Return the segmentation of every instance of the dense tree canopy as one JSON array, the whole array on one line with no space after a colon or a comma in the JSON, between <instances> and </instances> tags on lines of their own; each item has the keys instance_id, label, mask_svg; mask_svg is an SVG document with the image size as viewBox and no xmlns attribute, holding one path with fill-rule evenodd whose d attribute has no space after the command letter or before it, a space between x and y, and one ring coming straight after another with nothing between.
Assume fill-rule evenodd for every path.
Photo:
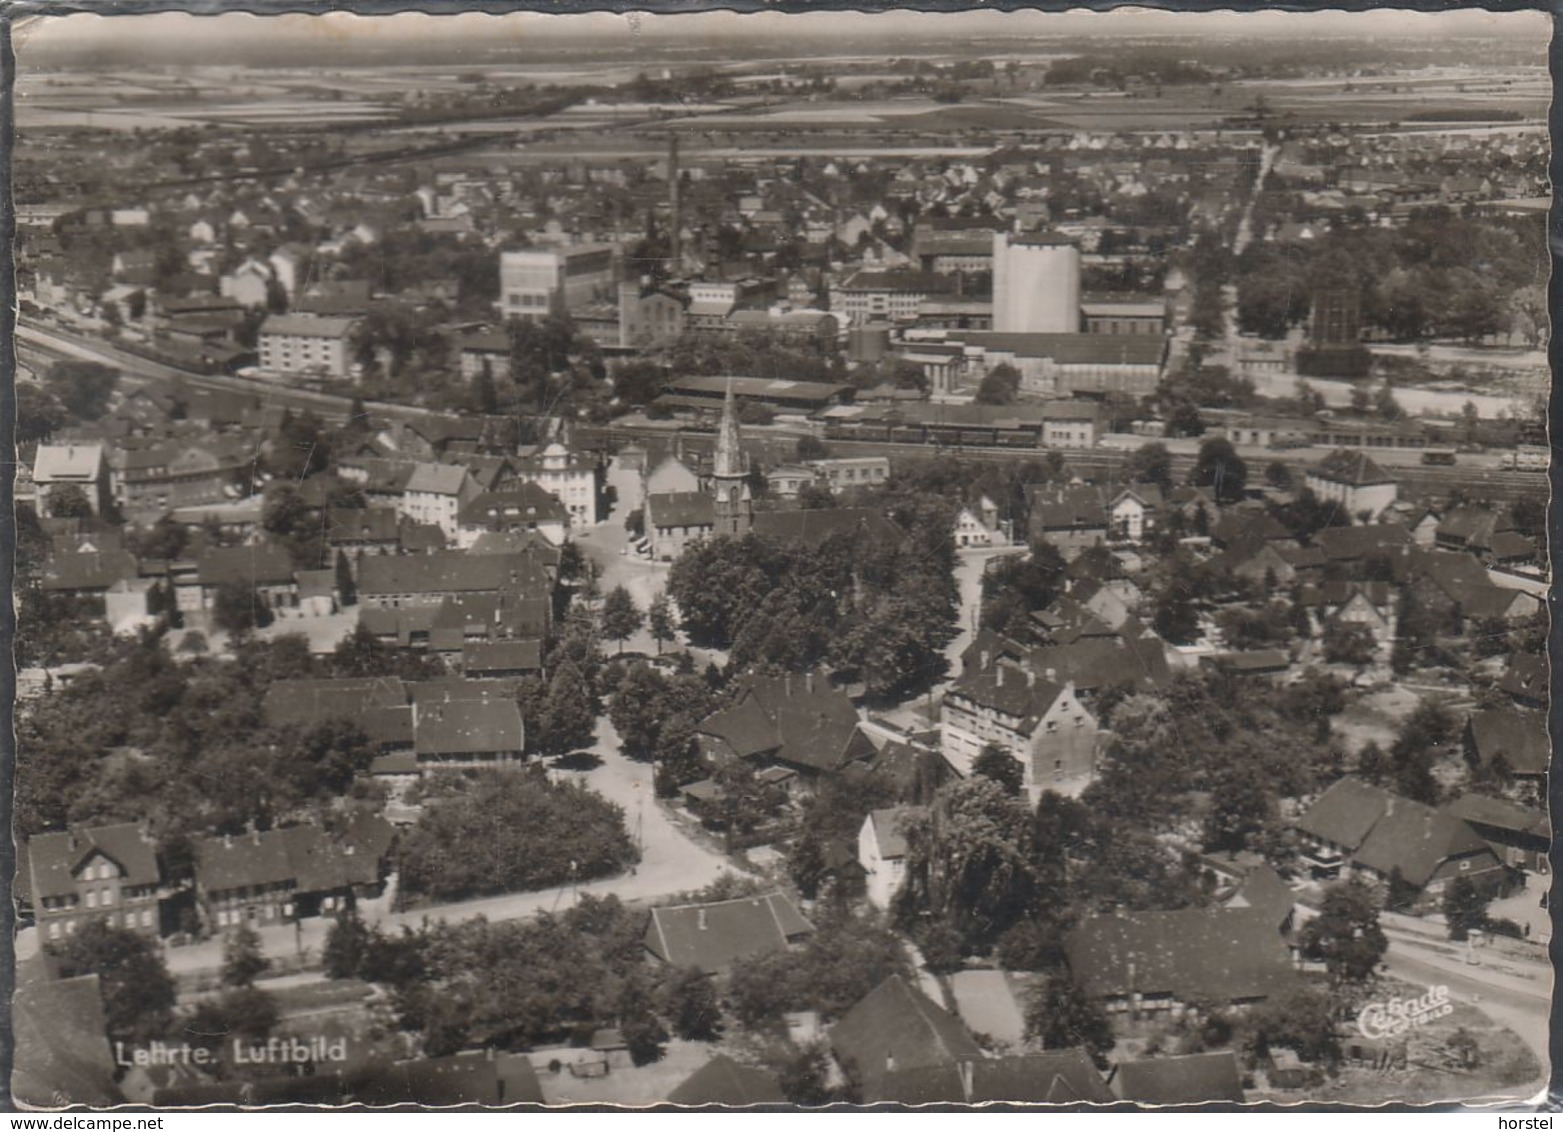
<instances>
[{"instance_id":1,"label":"dense tree canopy","mask_svg":"<svg viewBox=\"0 0 1563 1132\"><path fill-rule=\"evenodd\" d=\"M491 771L480 775L444 797L428 802L416 825L402 834L396 855L402 893L438 901L531 890L614 875L639 860L639 853L625 829L623 810L581 784L552 782L541 772Z\"/></svg>"}]
</instances>

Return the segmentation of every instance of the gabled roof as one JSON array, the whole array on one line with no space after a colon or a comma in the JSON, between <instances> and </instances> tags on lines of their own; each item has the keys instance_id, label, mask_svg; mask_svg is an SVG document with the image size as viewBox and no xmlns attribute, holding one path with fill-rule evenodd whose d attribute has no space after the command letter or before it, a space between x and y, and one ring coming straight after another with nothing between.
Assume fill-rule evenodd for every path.
<instances>
[{"instance_id":1,"label":"gabled roof","mask_svg":"<svg viewBox=\"0 0 1563 1132\"><path fill-rule=\"evenodd\" d=\"M648 525L657 528L690 527L713 527L715 520L715 511L712 497L703 491L658 494L647 496L645 513Z\"/></svg>"},{"instance_id":2,"label":"gabled roof","mask_svg":"<svg viewBox=\"0 0 1563 1132\"><path fill-rule=\"evenodd\" d=\"M106 590L117 582L137 577L139 570L137 559L129 551L116 550L94 553L69 553L52 555L44 566L40 583L45 591L69 591Z\"/></svg>"},{"instance_id":3,"label":"gabled roof","mask_svg":"<svg viewBox=\"0 0 1563 1132\"><path fill-rule=\"evenodd\" d=\"M497 530L509 525L523 525L527 523L569 523L569 513L559 498L531 481L508 484L502 489L480 493L462 508L458 515L458 524L464 527L483 527Z\"/></svg>"},{"instance_id":4,"label":"gabled roof","mask_svg":"<svg viewBox=\"0 0 1563 1132\"><path fill-rule=\"evenodd\" d=\"M361 542L394 543L398 541L400 515L394 508L371 507L359 509L331 508L328 513L327 533L330 542Z\"/></svg>"},{"instance_id":5,"label":"gabled roof","mask_svg":"<svg viewBox=\"0 0 1563 1132\"><path fill-rule=\"evenodd\" d=\"M1328 559L1334 561L1350 561L1377 554L1392 553L1414 545L1414 537L1407 527L1398 522L1355 526L1329 527L1316 532L1313 538L1316 545L1321 548Z\"/></svg>"},{"instance_id":6,"label":"gabled roof","mask_svg":"<svg viewBox=\"0 0 1563 1132\"><path fill-rule=\"evenodd\" d=\"M831 1028L828 1039L838 1061L855 1069L868 1090L874 1090L889 1073L954 1067L963 1061L979 1061L984 1054L961 1022L900 975L892 975L859 1001Z\"/></svg>"},{"instance_id":7,"label":"gabled roof","mask_svg":"<svg viewBox=\"0 0 1563 1132\"><path fill-rule=\"evenodd\" d=\"M1053 669L1059 681L1069 681L1079 692L1092 692L1102 688L1123 685L1139 690L1152 690L1166 684L1171 675L1164 644L1159 638L1116 636L1110 639L1095 638L1081 639L1070 644L1046 646L1032 650L1027 654L1030 667L1041 674Z\"/></svg>"},{"instance_id":8,"label":"gabled roof","mask_svg":"<svg viewBox=\"0 0 1563 1132\"><path fill-rule=\"evenodd\" d=\"M1361 844L1387 807L1389 792L1352 776L1347 776L1333 783L1297 820L1297 828L1307 834L1327 842L1353 850Z\"/></svg>"},{"instance_id":9,"label":"gabled roof","mask_svg":"<svg viewBox=\"0 0 1563 1132\"><path fill-rule=\"evenodd\" d=\"M1474 826L1483 826L1508 832L1528 835L1540 839L1547 839L1550 835L1549 817L1545 809L1523 807L1506 800L1468 793L1445 805L1442 811Z\"/></svg>"},{"instance_id":10,"label":"gabled roof","mask_svg":"<svg viewBox=\"0 0 1563 1132\"><path fill-rule=\"evenodd\" d=\"M330 719L356 719L371 709L403 707L408 703L408 688L397 677L369 677L365 678L295 679L272 681L262 704L267 724L274 726L293 724L308 726Z\"/></svg>"},{"instance_id":11,"label":"gabled roof","mask_svg":"<svg viewBox=\"0 0 1563 1132\"><path fill-rule=\"evenodd\" d=\"M1468 720L1469 736L1482 763L1489 762L1501 751L1511 768L1521 773L1540 774L1546 771L1550 756L1550 746L1545 717L1540 714L1511 708L1486 710L1472 713Z\"/></svg>"},{"instance_id":12,"label":"gabled roof","mask_svg":"<svg viewBox=\"0 0 1563 1132\"><path fill-rule=\"evenodd\" d=\"M1396 478L1385 471L1366 452L1358 450L1337 449L1307 471L1307 478L1316 478L1353 487L1360 487L1398 482Z\"/></svg>"},{"instance_id":13,"label":"gabled roof","mask_svg":"<svg viewBox=\"0 0 1563 1132\"><path fill-rule=\"evenodd\" d=\"M120 867L124 884L136 886L157 885L161 876L153 845L133 822L92 828L74 828L69 831L36 834L27 840L28 894L33 900L72 894L75 890L75 870L93 855L100 854Z\"/></svg>"},{"instance_id":14,"label":"gabled roof","mask_svg":"<svg viewBox=\"0 0 1563 1132\"><path fill-rule=\"evenodd\" d=\"M236 547L220 547L207 550L198 561L195 581L202 586L233 584L249 586L262 585L286 585L294 581L293 565L287 553L279 547L269 544L256 544Z\"/></svg>"},{"instance_id":15,"label":"gabled roof","mask_svg":"<svg viewBox=\"0 0 1563 1132\"><path fill-rule=\"evenodd\" d=\"M469 677L487 672L538 671L542 669L542 640L515 640L511 641L474 641L465 643L462 650L462 669Z\"/></svg>"},{"instance_id":16,"label":"gabled roof","mask_svg":"<svg viewBox=\"0 0 1563 1132\"><path fill-rule=\"evenodd\" d=\"M107 1024L98 975L92 974L66 979L25 982L18 986L11 1005L12 1093L16 1100L30 1106L53 1109L65 1100L72 1104L107 1107L125 1103L114 1081L118 1069L106 1033Z\"/></svg>"},{"instance_id":17,"label":"gabled roof","mask_svg":"<svg viewBox=\"0 0 1563 1132\"><path fill-rule=\"evenodd\" d=\"M718 1054L668 1094L667 1102L680 1105L719 1105L738 1107L751 1105L784 1103L785 1099L775 1076L767 1071L737 1063L724 1054Z\"/></svg>"},{"instance_id":18,"label":"gabled roof","mask_svg":"<svg viewBox=\"0 0 1563 1132\"><path fill-rule=\"evenodd\" d=\"M782 949L813 932L813 928L786 896L776 893L711 903L653 908L645 936L645 945L655 957L674 967L696 967L709 975L725 971L737 960Z\"/></svg>"},{"instance_id":19,"label":"gabled roof","mask_svg":"<svg viewBox=\"0 0 1563 1132\"><path fill-rule=\"evenodd\" d=\"M904 857L908 849L905 837L905 827L909 820L927 812L927 808L920 806L902 806L873 810L865 819L873 829L881 858L886 860Z\"/></svg>"},{"instance_id":20,"label":"gabled roof","mask_svg":"<svg viewBox=\"0 0 1563 1132\"><path fill-rule=\"evenodd\" d=\"M1548 697L1550 673L1545 656L1526 653L1516 653L1511 655L1499 686L1502 691L1511 696L1531 700L1545 701Z\"/></svg>"},{"instance_id":21,"label":"gabled roof","mask_svg":"<svg viewBox=\"0 0 1563 1132\"><path fill-rule=\"evenodd\" d=\"M817 547L833 535L843 533L860 533L878 542L901 543L906 537L906 531L878 511L870 508L832 508L806 510L761 512L754 515L752 529L755 534L778 542Z\"/></svg>"},{"instance_id":22,"label":"gabled roof","mask_svg":"<svg viewBox=\"0 0 1563 1132\"><path fill-rule=\"evenodd\" d=\"M356 320L350 317L337 317L318 315L297 314L293 315L271 315L262 324L259 332L262 336L271 334L339 339L345 338L352 331Z\"/></svg>"},{"instance_id":23,"label":"gabled roof","mask_svg":"<svg viewBox=\"0 0 1563 1132\"><path fill-rule=\"evenodd\" d=\"M1018 729L1029 733L1064 692L1064 684L1037 677L1034 670L1022 670L1003 663L997 663L987 669L964 674L949 688L948 696L961 698L1021 721Z\"/></svg>"},{"instance_id":24,"label":"gabled roof","mask_svg":"<svg viewBox=\"0 0 1563 1132\"><path fill-rule=\"evenodd\" d=\"M418 702L414 715L414 749L419 756L436 759L447 755L484 754L502 755L519 754L524 748L524 731L519 706L515 700L497 697L491 700L453 700L449 702Z\"/></svg>"},{"instance_id":25,"label":"gabled roof","mask_svg":"<svg viewBox=\"0 0 1563 1132\"><path fill-rule=\"evenodd\" d=\"M702 720L697 730L724 740L741 758L767 753L782 761L819 771L836 771L855 757L853 748L859 717L848 696L819 674L775 677L746 676L740 681L741 689L737 703Z\"/></svg>"},{"instance_id":26,"label":"gabled roof","mask_svg":"<svg viewBox=\"0 0 1563 1132\"><path fill-rule=\"evenodd\" d=\"M431 463L419 463L414 466L404 489L408 494L417 493L454 496L459 495L469 477L467 470L460 465Z\"/></svg>"},{"instance_id":27,"label":"gabled roof","mask_svg":"<svg viewBox=\"0 0 1563 1132\"><path fill-rule=\"evenodd\" d=\"M544 569L529 558L509 555L476 555L442 551L423 555L366 557L359 564L358 590L361 595L397 594L442 594L485 591L545 594L552 588Z\"/></svg>"},{"instance_id":28,"label":"gabled roof","mask_svg":"<svg viewBox=\"0 0 1563 1132\"><path fill-rule=\"evenodd\" d=\"M1083 1049L1075 1048L980 1060L971 1064L971 1088L965 1102L973 1104L996 1102L1060 1104L1073 1103L1112 1103L1115 1097Z\"/></svg>"},{"instance_id":29,"label":"gabled roof","mask_svg":"<svg viewBox=\"0 0 1563 1132\"><path fill-rule=\"evenodd\" d=\"M104 450L101 444L71 444L67 445L39 445L33 464L33 477L35 482L41 484L66 482L73 483L92 483L101 475L104 467Z\"/></svg>"},{"instance_id":30,"label":"gabled roof","mask_svg":"<svg viewBox=\"0 0 1563 1132\"><path fill-rule=\"evenodd\" d=\"M1267 912L1255 909L1193 908L1174 911L1129 913L1086 918L1066 935L1064 949L1074 978L1085 994L1094 997L1125 996L1131 994L1170 995L1181 1001L1225 1001L1268 997L1286 988L1296 977L1276 924Z\"/></svg>"},{"instance_id":31,"label":"gabled roof","mask_svg":"<svg viewBox=\"0 0 1563 1132\"><path fill-rule=\"evenodd\" d=\"M1221 1101L1241 1103L1245 1098L1235 1054L1229 1050L1216 1052L1124 1062L1118 1065L1111 1088L1119 1098L1144 1104L1165 1105L1188 1105Z\"/></svg>"}]
</instances>

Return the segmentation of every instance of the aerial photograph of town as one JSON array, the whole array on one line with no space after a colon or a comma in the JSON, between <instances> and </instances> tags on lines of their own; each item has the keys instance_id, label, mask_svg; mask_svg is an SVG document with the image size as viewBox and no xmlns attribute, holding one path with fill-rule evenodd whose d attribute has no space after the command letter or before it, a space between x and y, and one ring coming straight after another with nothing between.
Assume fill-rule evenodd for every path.
<instances>
[{"instance_id":1,"label":"aerial photograph of town","mask_svg":"<svg viewBox=\"0 0 1563 1132\"><path fill-rule=\"evenodd\" d=\"M350 1106L1373 1105L1530 1102L1548 1088L1547 254L1549 21L1544 13L708 13L38 17L14 27L15 462L14 1103L23 1108Z\"/></svg>"}]
</instances>

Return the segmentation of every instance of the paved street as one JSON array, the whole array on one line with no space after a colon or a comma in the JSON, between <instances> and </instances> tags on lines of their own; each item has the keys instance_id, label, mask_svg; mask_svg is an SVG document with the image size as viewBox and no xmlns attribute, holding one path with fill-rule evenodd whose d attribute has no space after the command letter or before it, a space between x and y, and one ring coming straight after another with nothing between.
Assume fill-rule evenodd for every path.
<instances>
[{"instance_id":1,"label":"paved street","mask_svg":"<svg viewBox=\"0 0 1563 1132\"><path fill-rule=\"evenodd\" d=\"M1517 979L1484 966L1469 966L1461 961L1429 950L1402 933L1390 931L1391 945L1386 960L1390 974L1422 986L1447 985L1454 1000L1470 1003L1498 1024L1511 1030L1533 1051L1543 1069L1541 1075L1505 1093L1510 1098L1532 1098L1544 1092L1548 1085L1551 989L1551 969L1536 964L1534 980Z\"/></svg>"}]
</instances>

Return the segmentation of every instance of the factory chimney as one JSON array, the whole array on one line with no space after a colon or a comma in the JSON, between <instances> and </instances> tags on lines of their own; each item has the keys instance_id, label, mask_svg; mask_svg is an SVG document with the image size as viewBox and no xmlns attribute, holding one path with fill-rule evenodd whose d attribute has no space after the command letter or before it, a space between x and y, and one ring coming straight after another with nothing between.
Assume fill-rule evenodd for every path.
<instances>
[{"instance_id":1,"label":"factory chimney","mask_svg":"<svg viewBox=\"0 0 1563 1132\"><path fill-rule=\"evenodd\" d=\"M670 221L670 241L669 272L675 276L680 275L682 270L681 229L681 176L677 133L670 133L669 141L668 166Z\"/></svg>"}]
</instances>

